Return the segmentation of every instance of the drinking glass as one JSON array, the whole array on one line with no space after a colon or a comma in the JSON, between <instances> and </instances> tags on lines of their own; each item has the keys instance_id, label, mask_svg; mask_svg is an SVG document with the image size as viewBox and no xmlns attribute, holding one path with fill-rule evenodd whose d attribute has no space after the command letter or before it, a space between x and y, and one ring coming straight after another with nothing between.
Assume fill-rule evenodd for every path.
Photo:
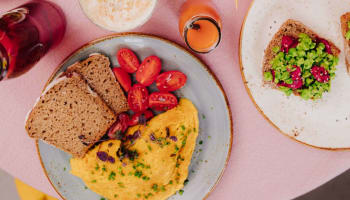
<instances>
[{"instance_id":1,"label":"drinking glass","mask_svg":"<svg viewBox=\"0 0 350 200\"><path fill-rule=\"evenodd\" d=\"M187 0L183 5L180 12L179 25L179 31L181 35L190 49L198 53L207 53L215 49L219 44L221 40L221 29L222 25L220 17L217 11L215 6L211 0Z\"/></svg>"},{"instance_id":2,"label":"drinking glass","mask_svg":"<svg viewBox=\"0 0 350 200\"><path fill-rule=\"evenodd\" d=\"M60 8L54 4L44 0L38 1L34 0L5 13L0 16L0 80L8 79L17 77L23 74L33 67L35 63L47 53L49 49L57 45L62 39L64 35L66 27L66 23L64 15Z\"/></svg>"}]
</instances>

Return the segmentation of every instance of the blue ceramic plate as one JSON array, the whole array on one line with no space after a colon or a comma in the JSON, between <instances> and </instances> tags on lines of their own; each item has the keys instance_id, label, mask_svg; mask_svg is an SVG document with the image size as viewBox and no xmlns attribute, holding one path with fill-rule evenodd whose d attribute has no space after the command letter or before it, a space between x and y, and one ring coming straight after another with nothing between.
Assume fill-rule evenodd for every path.
<instances>
[{"instance_id":1,"label":"blue ceramic plate","mask_svg":"<svg viewBox=\"0 0 350 200\"><path fill-rule=\"evenodd\" d=\"M148 56L153 54L158 56L162 59L163 71L175 70L179 70L185 73L188 77L188 81L185 87L178 91L178 95L190 99L198 109L200 121L200 130L195 151L189 169L189 182L185 187L183 196L175 195L169 199L193 200L194 199L205 199L213 189L221 177L229 159L232 143L233 132L231 114L226 96L219 82L207 66L182 47L172 42L155 36L132 33L124 33L105 37L91 42L78 49L61 64L52 76L47 83L51 82L58 74L77 61L85 59L92 53L98 52L108 56L114 67L118 65L115 55L117 50L122 47L127 47L135 51L139 58L143 59ZM39 140L37 144L38 153L45 173L53 186L63 199L70 200L84 199L85 200L99 200L100 196L86 188L83 181L76 177L70 174L70 155ZM202 145L197 144L200 140L204 141Z\"/></svg>"}]
</instances>

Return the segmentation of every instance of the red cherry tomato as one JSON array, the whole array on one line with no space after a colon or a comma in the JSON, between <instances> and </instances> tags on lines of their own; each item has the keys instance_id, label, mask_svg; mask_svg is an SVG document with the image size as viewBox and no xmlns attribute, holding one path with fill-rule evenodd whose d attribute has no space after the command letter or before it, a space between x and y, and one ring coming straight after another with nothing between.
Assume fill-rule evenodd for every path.
<instances>
[{"instance_id":1,"label":"red cherry tomato","mask_svg":"<svg viewBox=\"0 0 350 200\"><path fill-rule=\"evenodd\" d=\"M178 101L175 95L172 94L168 92L153 92L149 97L149 106L155 110L162 111L170 110L178 105Z\"/></svg>"},{"instance_id":2,"label":"red cherry tomato","mask_svg":"<svg viewBox=\"0 0 350 200\"><path fill-rule=\"evenodd\" d=\"M179 71L167 71L157 76L156 80L156 84L157 88L161 91L169 91L169 92L177 90L181 88L185 85L187 80L187 76L183 73Z\"/></svg>"},{"instance_id":3,"label":"red cherry tomato","mask_svg":"<svg viewBox=\"0 0 350 200\"><path fill-rule=\"evenodd\" d=\"M148 86L152 84L153 83L160 72L161 70L161 60L156 56L150 56L146 58L145 59L141 64L139 68L136 73L136 80L141 84L145 86Z\"/></svg>"},{"instance_id":4,"label":"red cherry tomato","mask_svg":"<svg viewBox=\"0 0 350 200\"><path fill-rule=\"evenodd\" d=\"M116 138L121 139L122 137L122 125L120 123L116 122L115 122L109 130L108 133L108 137L112 139L118 139Z\"/></svg>"},{"instance_id":5,"label":"red cherry tomato","mask_svg":"<svg viewBox=\"0 0 350 200\"><path fill-rule=\"evenodd\" d=\"M117 80L126 92L130 92L129 91L131 87L131 80L129 74L125 72L122 68L113 68L113 72Z\"/></svg>"},{"instance_id":6,"label":"red cherry tomato","mask_svg":"<svg viewBox=\"0 0 350 200\"><path fill-rule=\"evenodd\" d=\"M148 97L149 99L148 91L146 87L140 84L135 84L131 89L128 94L128 102L130 109L137 113L137 112L141 112L146 110L148 107Z\"/></svg>"},{"instance_id":7,"label":"red cherry tomato","mask_svg":"<svg viewBox=\"0 0 350 200\"><path fill-rule=\"evenodd\" d=\"M117 118L117 120L112 126L109 130L108 132L108 136L113 139L121 139L123 135L126 131L129 126L129 119L130 121L129 115L125 113L121 113Z\"/></svg>"},{"instance_id":8,"label":"red cherry tomato","mask_svg":"<svg viewBox=\"0 0 350 200\"><path fill-rule=\"evenodd\" d=\"M146 111L138 113L135 113L131 118L129 121L129 126L134 126L140 124L144 124L155 115L149 110L146 110Z\"/></svg>"},{"instance_id":9,"label":"red cherry tomato","mask_svg":"<svg viewBox=\"0 0 350 200\"><path fill-rule=\"evenodd\" d=\"M122 113L118 115L118 120L122 125L122 129L123 127L122 131L125 132L128 127L128 125L130 118L128 114L126 113Z\"/></svg>"},{"instance_id":10,"label":"red cherry tomato","mask_svg":"<svg viewBox=\"0 0 350 200\"><path fill-rule=\"evenodd\" d=\"M140 65L140 63L137 57L134 52L133 52L129 49L125 48L121 48L117 53L117 59L122 69L128 73L132 73L136 72Z\"/></svg>"}]
</instances>

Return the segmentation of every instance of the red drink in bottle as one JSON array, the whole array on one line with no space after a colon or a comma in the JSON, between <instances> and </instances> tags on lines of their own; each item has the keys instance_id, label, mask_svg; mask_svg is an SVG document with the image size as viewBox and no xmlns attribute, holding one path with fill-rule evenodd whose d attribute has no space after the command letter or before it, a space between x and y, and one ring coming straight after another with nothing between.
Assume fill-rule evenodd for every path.
<instances>
[{"instance_id":1,"label":"red drink in bottle","mask_svg":"<svg viewBox=\"0 0 350 200\"><path fill-rule=\"evenodd\" d=\"M48 50L59 43L62 39L65 33L66 23L64 15L60 9L55 4L42 0L40 1L32 1L8 12L7 12L0 16L0 80L4 79L17 77L31 69L36 62L47 53Z\"/></svg>"}]
</instances>

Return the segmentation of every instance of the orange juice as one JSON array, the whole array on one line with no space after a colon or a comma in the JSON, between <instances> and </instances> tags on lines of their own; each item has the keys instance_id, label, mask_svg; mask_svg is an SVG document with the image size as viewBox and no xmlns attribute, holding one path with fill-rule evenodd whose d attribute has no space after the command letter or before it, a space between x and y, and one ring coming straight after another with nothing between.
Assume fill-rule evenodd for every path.
<instances>
[{"instance_id":1,"label":"orange juice","mask_svg":"<svg viewBox=\"0 0 350 200\"><path fill-rule=\"evenodd\" d=\"M214 49L219 43L221 39L221 20L211 0L187 0L182 7L180 16L179 25L179 30L181 35L184 39L189 48L196 52L201 53L207 53Z\"/></svg>"}]
</instances>

